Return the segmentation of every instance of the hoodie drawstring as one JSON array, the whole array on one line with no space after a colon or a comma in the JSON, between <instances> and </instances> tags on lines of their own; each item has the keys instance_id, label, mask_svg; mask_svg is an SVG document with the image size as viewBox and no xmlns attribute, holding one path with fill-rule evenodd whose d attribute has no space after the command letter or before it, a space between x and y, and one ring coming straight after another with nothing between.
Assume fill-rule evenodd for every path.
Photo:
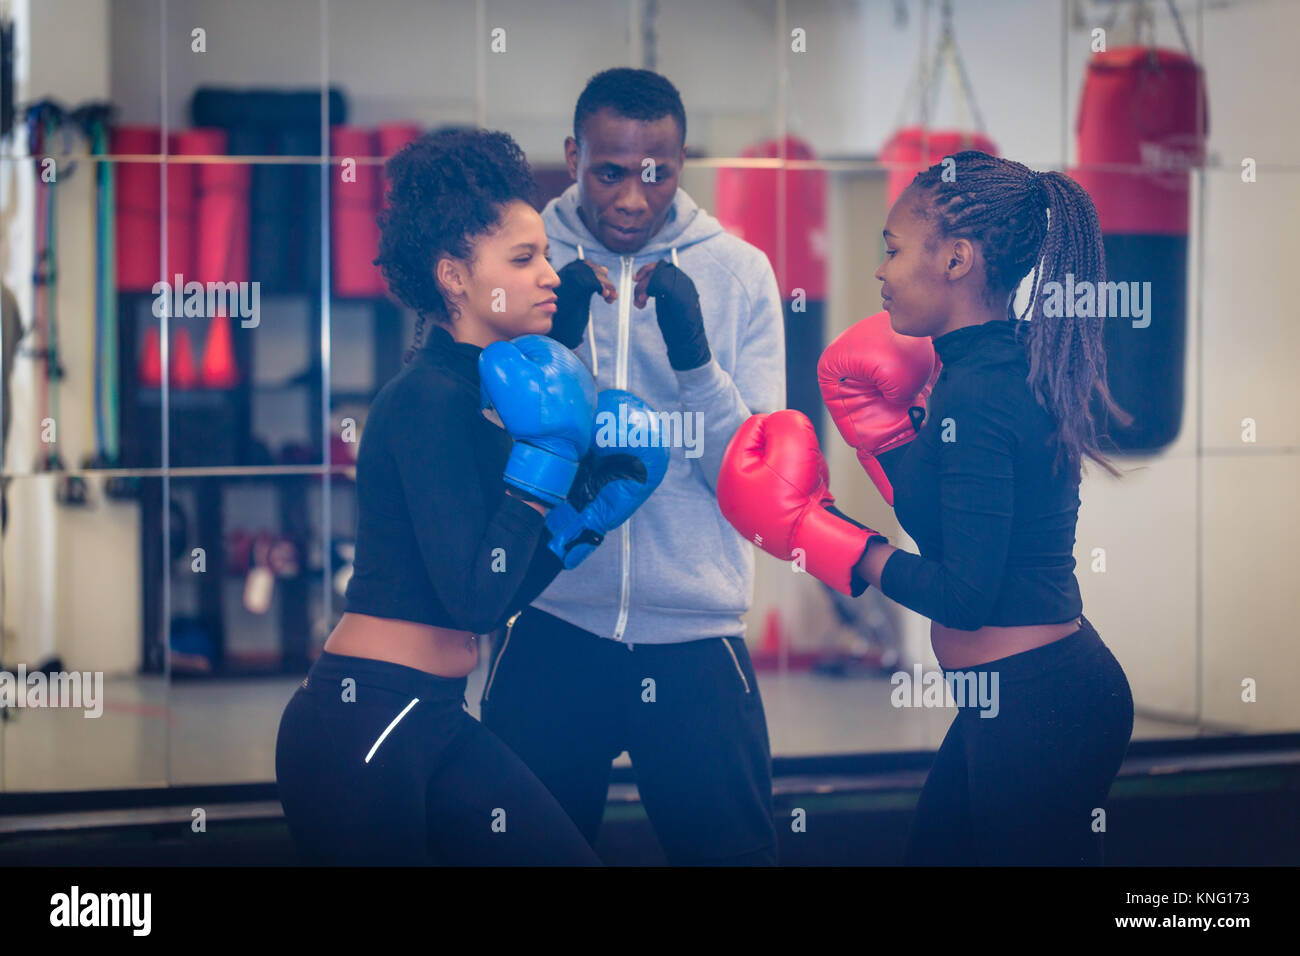
<instances>
[{"instance_id":1,"label":"hoodie drawstring","mask_svg":"<svg viewBox=\"0 0 1300 956\"><path fill-rule=\"evenodd\" d=\"M592 359L592 365L591 370L593 379L595 379L598 373L597 352L593 337L592 324L592 315L590 303L588 301L588 316L586 328L586 335L590 348ZM585 260L585 255L582 243L577 243L577 255L579 259Z\"/></svg>"},{"instance_id":2,"label":"hoodie drawstring","mask_svg":"<svg viewBox=\"0 0 1300 956\"><path fill-rule=\"evenodd\" d=\"M590 345L592 360L591 371L594 379L598 374L597 352L593 336L592 325L593 318L590 304L589 303L586 331L587 340ZM677 247L673 246L670 251L671 260L674 267L679 267L678 262ZM576 247L578 259L585 260L585 254L582 244L578 243Z\"/></svg>"}]
</instances>

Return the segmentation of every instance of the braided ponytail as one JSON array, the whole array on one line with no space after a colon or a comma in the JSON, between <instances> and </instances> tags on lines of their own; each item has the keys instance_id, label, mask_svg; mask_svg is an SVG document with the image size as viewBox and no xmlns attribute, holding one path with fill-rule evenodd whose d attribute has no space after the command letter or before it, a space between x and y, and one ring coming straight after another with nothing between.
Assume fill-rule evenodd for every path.
<instances>
[{"instance_id":1,"label":"braided ponytail","mask_svg":"<svg viewBox=\"0 0 1300 956\"><path fill-rule=\"evenodd\" d=\"M1026 319L1027 382L1037 401L1056 421L1057 467L1066 459L1073 474L1080 472L1085 455L1117 477L1120 473L1100 449L1090 402L1095 392L1105 411L1125 426L1133 420L1114 400L1107 385L1102 316L1050 315L1041 310L1040 292L1047 283L1065 284L1068 273L1076 285L1088 281L1098 288L1105 280L1105 256L1096 209L1084 188L1061 172L1035 172L1022 164L976 151L962 151L949 158L956 167L956 180L944 182L945 162L919 173L909 188L921 193L921 213L933 219L941 236L979 241L986 264L988 294L1005 300L1009 314L1015 292L1024 276L1035 272L1028 308L1020 318Z\"/></svg>"}]
</instances>

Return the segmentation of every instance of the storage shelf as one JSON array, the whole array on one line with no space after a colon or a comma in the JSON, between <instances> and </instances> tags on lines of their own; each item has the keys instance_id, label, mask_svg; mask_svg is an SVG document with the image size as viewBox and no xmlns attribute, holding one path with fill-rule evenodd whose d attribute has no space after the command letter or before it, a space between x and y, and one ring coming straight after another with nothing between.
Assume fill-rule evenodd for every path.
<instances>
[{"instance_id":1,"label":"storage shelf","mask_svg":"<svg viewBox=\"0 0 1300 956\"><path fill-rule=\"evenodd\" d=\"M78 475L140 477L143 671L163 672L164 646L181 618L162 624L162 587L179 586L168 571L162 532L162 483L164 476L184 489L186 514L194 538L208 543L207 564L218 573L194 577L193 614L213 643L213 676L244 673L237 655L227 655L226 627L239 618L226 592L242 575L225 573L226 487L264 487L276 496L272 531L306 544L321 533L320 516L306 491L329 474L331 486L350 496L355 488L355 462L326 463L329 448L317 450L309 461L265 462L266 443L297 442L296 436L311 436L308 446L320 440L322 409L356 403L368 405L401 366L403 325L398 307L388 298L331 297L331 303L369 306L369 316L350 314L344 320L350 328L369 328L372 387L354 387L356 372L346 388L326 388L318 361L311 359L290 377L277 381L249 381L257 349L268 341L256 336L234 336L234 359L246 379L229 388L167 389L170 424L169 458L174 464L159 468L164 388L135 385L136 360L149 322L151 294L119 294L120 329L119 366L122 401L118 412L124 468L78 471ZM276 581L279 660L271 670L295 673L305 668L315 617L319 617L324 568L312 567ZM322 300L319 289L274 293L274 299L297 303L288 313L301 335L298 347L310 357L319 352L323 319ZM294 393L305 396L305 419L286 436L259 436L252 431L259 403ZM323 507L332 508L333 494L322 496ZM264 292L263 308L273 296Z\"/></svg>"}]
</instances>

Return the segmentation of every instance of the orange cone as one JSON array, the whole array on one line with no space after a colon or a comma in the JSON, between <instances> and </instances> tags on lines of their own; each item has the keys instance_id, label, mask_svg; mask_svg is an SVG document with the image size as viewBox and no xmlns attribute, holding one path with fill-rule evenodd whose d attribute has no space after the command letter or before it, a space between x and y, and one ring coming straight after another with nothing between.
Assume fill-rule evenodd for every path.
<instances>
[{"instance_id":1,"label":"orange cone","mask_svg":"<svg viewBox=\"0 0 1300 956\"><path fill-rule=\"evenodd\" d=\"M202 381L204 386L210 388L231 388L239 383L239 374L234 355L229 317L219 314L211 320L202 363Z\"/></svg>"},{"instance_id":2,"label":"orange cone","mask_svg":"<svg viewBox=\"0 0 1300 956\"><path fill-rule=\"evenodd\" d=\"M182 389L192 389L198 386L198 373L195 365L193 349L190 335L187 329L181 328L176 333L173 340L170 361L170 383L173 388Z\"/></svg>"},{"instance_id":3,"label":"orange cone","mask_svg":"<svg viewBox=\"0 0 1300 956\"><path fill-rule=\"evenodd\" d=\"M150 326L146 334L137 372L138 383L140 387L153 388L161 387L162 378L161 359L161 345L159 333L156 327Z\"/></svg>"}]
</instances>

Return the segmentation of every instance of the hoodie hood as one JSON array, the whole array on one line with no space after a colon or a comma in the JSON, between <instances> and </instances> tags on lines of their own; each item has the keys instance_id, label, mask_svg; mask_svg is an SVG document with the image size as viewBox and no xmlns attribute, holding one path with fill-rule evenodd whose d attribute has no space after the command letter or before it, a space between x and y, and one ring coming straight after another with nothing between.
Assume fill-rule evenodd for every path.
<instances>
[{"instance_id":1,"label":"hoodie hood","mask_svg":"<svg viewBox=\"0 0 1300 956\"><path fill-rule=\"evenodd\" d=\"M714 217L698 206L682 188L678 187L665 222L643 247L632 254L636 259L663 258L673 252L714 237L724 231L722 224ZM579 217L578 184L574 182L558 197L548 202L542 214L548 236L552 242L562 242L574 248L578 258L617 259L620 254L607 249L589 230ZM569 257L555 256L556 260Z\"/></svg>"}]
</instances>

